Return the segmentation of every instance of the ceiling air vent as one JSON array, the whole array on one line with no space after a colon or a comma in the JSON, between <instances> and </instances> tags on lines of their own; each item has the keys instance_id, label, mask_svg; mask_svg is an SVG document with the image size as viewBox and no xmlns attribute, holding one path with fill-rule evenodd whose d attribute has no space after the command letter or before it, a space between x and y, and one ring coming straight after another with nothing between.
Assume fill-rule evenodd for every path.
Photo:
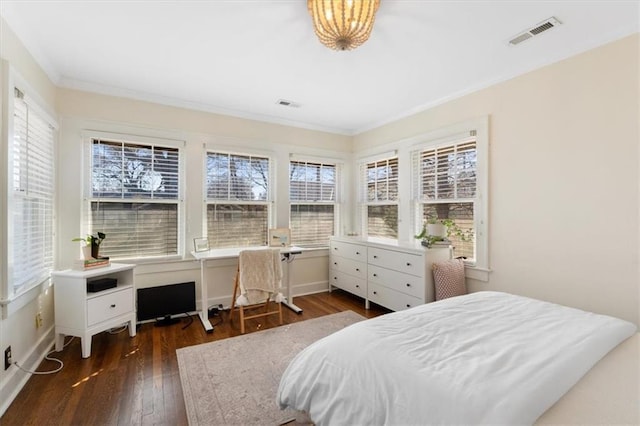
<instances>
[{"instance_id":1,"label":"ceiling air vent","mask_svg":"<svg viewBox=\"0 0 640 426\"><path fill-rule=\"evenodd\" d=\"M299 108L301 105L298 103L292 101L281 99L276 102L278 105L295 108Z\"/></svg>"},{"instance_id":2,"label":"ceiling air vent","mask_svg":"<svg viewBox=\"0 0 640 426\"><path fill-rule=\"evenodd\" d=\"M522 42L562 24L557 18L552 17L519 34L513 37L509 42L510 45L516 45Z\"/></svg>"}]
</instances>

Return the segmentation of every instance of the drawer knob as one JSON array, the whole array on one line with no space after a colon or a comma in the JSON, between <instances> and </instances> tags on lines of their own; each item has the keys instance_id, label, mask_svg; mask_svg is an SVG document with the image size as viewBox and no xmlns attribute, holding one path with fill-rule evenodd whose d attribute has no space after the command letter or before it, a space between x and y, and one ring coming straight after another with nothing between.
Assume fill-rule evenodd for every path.
<instances>
[{"instance_id":1,"label":"drawer knob","mask_svg":"<svg viewBox=\"0 0 640 426\"><path fill-rule=\"evenodd\" d=\"M375 295L378 293L375 291L373 291L373 294Z\"/></svg>"},{"instance_id":2,"label":"drawer knob","mask_svg":"<svg viewBox=\"0 0 640 426\"><path fill-rule=\"evenodd\" d=\"M406 284L407 287L411 287L411 284L410 283L406 283Z\"/></svg>"},{"instance_id":3,"label":"drawer knob","mask_svg":"<svg viewBox=\"0 0 640 426\"><path fill-rule=\"evenodd\" d=\"M376 259L377 259L377 255L373 255L373 258Z\"/></svg>"},{"instance_id":4,"label":"drawer knob","mask_svg":"<svg viewBox=\"0 0 640 426\"><path fill-rule=\"evenodd\" d=\"M336 280L337 280L337 277L334 276L333 279Z\"/></svg>"},{"instance_id":5,"label":"drawer knob","mask_svg":"<svg viewBox=\"0 0 640 426\"><path fill-rule=\"evenodd\" d=\"M406 304L406 307L409 308L412 306L410 304Z\"/></svg>"},{"instance_id":6,"label":"drawer knob","mask_svg":"<svg viewBox=\"0 0 640 426\"><path fill-rule=\"evenodd\" d=\"M357 283L355 287L358 288L359 288L359 284L358 286Z\"/></svg>"},{"instance_id":7,"label":"drawer knob","mask_svg":"<svg viewBox=\"0 0 640 426\"><path fill-rule=\"evenodd\" d=\"M338 250L338 248L336 247L334 247L334 250Z\"/></svg>"},{"instance_id":8,"label":"drawer knob","mask_svg":"<svg viewBox=\"0 0 640 426\"><path fill-rule=\"evenodd\" d=\"M361 270L359 268L355 268L357 269L355 270L359 272Z\"/></svg>"},{"instance_id":9,"label":"drawer knob","mask_svg":"<svg viewBox=\"0 0 640 426\"><path fill-rule=\"evenodd\" d=\"M360 255L360 252L356 251L356 255Z\"/></svg>"},{"instance_id":10,"label":"drawer knob","mask_svg":"<svg viewBox=\"0 0 640 426\"><path fill-rule=\"evenodd\" d=\"M374 275L372 276L377 277L377 274L375 273L372 274Z\"/></svg>"},{"instance_id":11,"label":"drawer knob","mask_svg":"<svg viewBox=\"0 0 640 426\"><path fill-rule=\"evenodd\" d=\"M411 266L411 264L412 263L408 262L407 261L406 266Z\"/></svg>"},{"instance_id":12,"label":"drawer knob","mask_svg":"<svg viewBox=\"0 0 640 426\"><path fill-rule=\"evenodd\" d=\"M115 308L116 306L116 304L111 304L110 306L111 308Z\"/></svg>"},{"instance_id":13,"label":"drawer knob","mask_svg":"<svg viewBox=\"0 0 640 426\"><path fill-rule=\"evenodd\" d=\"M334 262L334 265L337 265L337 262Z\"/></svg>"}]
</instances>

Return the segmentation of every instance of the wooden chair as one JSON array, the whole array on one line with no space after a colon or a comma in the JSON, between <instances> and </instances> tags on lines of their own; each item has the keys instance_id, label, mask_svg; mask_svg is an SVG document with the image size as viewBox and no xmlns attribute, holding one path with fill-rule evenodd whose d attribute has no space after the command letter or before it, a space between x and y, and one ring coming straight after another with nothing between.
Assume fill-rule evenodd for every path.
<instances>
[{"instance_id":1,"label":"wooden chair","mask_svg":"<svg viewBox=\"0 0 640 426\"><path fill-rule=\"evenodd\" d=\"M245 334L245 321L249 319L264 317L277 314L279 317L279 324L283 325L282 308L280 298L282 297L279 292L282 275L280 263L280 253L279 249L266 249L262 250L245 250L240 252L237 271L235 279L230 314L230 321L233 317L234 312L237 308L239 312L241 333ZM245 304L237 304L237 298L243 294L243 291L252 290L244 285L252 285L241 282L241 271L245 271L258 268L266 281L271 281L271 285L266 284L258 289L261 290L265 287L272 287L273 291L265 292L264 300L255 303ZM255 311L264 306L264 312L257 313L253 313L246 315L245 310ZM270 311L271 298L276 295L275 308ZM253 265L249 262L256 259L260 260L258 265Z\"/></svg>"}]
</instances>

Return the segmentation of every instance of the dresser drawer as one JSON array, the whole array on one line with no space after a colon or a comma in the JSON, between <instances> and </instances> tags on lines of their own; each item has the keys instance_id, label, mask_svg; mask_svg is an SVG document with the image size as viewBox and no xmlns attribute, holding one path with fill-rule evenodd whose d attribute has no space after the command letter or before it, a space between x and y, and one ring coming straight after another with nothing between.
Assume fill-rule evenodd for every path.
<instances>
[{"instance_id":1,"label":"dresser drawer","mask_svg":"<svg viewBox=\"0 0 640 426\"><path fill-rule=\"evenodd\" d=\"M403 293L416 297L423 300L425 296L425 289L424 278L391 270L372 265L368 265L368 280Z\"/></svg>"},{"instance_id":2,"label":"dresser drawer","mask_svg":"<svg viewBox=\"0 0 640 426\"><path fill-rule=\"evenodd\" d=\"M330 258L330 269L337 270L347 274L355 276L359 278L366 279L367 263L358 261L343 257L332 255Z\"/></svg>"},{"instance_id":3,"label":"dresser drawer","mask_svg":"<svg viewBox=\"0 0 640 426\"><path fill-rule=\"evenodd\" d=\"M367 259L367 247L363 245L354 244L340 241L333 241L333 239L330 243L330 253L346 258L366 263Z\"/></svg>"},{"instance_id":4,"label":"dresser drawer","mask_svg":"<svg viewBox=\"0 0 640 426\"><path fill-rule=\"evenodd\" d=\"M374 247L368 247L368 263L374 265L421 277L424 276L425 270L425 263L424 255L420 255L392 250L387 250Z\"/></svg>"},{"instance_id":5,"label":"dresser drawer","mask_svg":"<svg viewBox=\"0 0 640 426\"><path fill-rule=\"evenodd\" d=\"M92 326L101 322L133 311L133 288L128 288L123 290L110 293L92 298L87 300L87 326Z\"/></svg>"},{"instance_id":6,"label":"dresser drawer","mask_svg":"<svg viewBox=\"0 0 640 426\"><path fill-rule=\"evenodd\" d=\"M368 284L368 298L370 301L382 306L386 307L394 311L399 311L423 304L421 299L405 294L384 286L370 282Z\"/></svg>"},{"instance_id":7,"label":"dresser drawer","mask_svg":"<svg viewBox=\"0 0 640 426\"><path fill-rule=\"evenodd\" d=\"M330 270L330 283L334 286L342 289L365 299L367 295L367 284L366 279L358 278L344 273L337 270Z\"/></svg>"}]
</instances>

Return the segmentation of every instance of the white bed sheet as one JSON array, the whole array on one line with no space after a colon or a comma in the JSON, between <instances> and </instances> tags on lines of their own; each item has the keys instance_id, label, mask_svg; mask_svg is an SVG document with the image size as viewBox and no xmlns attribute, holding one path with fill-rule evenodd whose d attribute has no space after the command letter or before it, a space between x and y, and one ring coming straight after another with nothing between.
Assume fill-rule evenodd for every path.
<instances>
[{"instance_id":1,"label":"white bed sheet","mask_svg":"<svg viewBox=\"0 0 640 426\"><path fill-rule=\"evenodd\" d=\"M306 412L317 425L494 424L531 424L563 395L604 355L635 332L636 326L626 321L528 298L497 292L478 292L386 315L352 325L309 346L294 358L283 375L277 395L278 405Z\"/></svg>"}]
</instances>

